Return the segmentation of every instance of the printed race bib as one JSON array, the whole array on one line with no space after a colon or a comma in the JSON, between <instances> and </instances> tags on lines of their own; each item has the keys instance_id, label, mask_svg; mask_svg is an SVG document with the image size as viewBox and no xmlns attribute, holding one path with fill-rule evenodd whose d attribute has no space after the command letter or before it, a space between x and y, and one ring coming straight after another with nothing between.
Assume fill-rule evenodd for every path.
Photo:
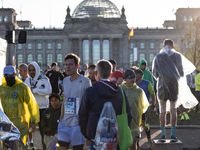
<instances>
[{"instance_id":1,"label":"printed race bib","mask_svg":"<svg viewBox=\"0 0 200 150\"><path fill-rule=\"evenodd\" d=\"M65 113L68 114L78 114L79 106L79 98L67 98L65 104L64 105L65 109Z\"/></svg>"}]
</instances>

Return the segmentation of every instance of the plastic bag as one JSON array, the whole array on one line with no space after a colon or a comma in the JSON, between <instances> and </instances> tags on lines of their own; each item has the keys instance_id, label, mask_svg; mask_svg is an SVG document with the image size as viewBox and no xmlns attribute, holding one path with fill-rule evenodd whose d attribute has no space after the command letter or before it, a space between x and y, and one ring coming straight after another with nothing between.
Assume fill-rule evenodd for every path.
<instances>
[{"instance_id":1,"label":"plastic bag","mask_svg":"<svg viewBox=\"0 0 200 150\"><path fill-rule=\"evenodd\" d=\"M97 127L96 133L94 141L95 143L94 148L97 150L112 150L116 149L117 144L118 144L119 139L118 126L115 111L113 107L111 102L106 102L102 110L101 115L98 122Z\"/></svg>"},{"instance_id":2,"label":"plastic bag","mask_svg":"<svg viewBox=\"0 0 200 150\"><path fill-rule=\"evenodd\" d=\"M186 75L191 73L195 70L195 66L186 58L182 54L171 48L167 46L162 49L161 50L159 54L157 54L153 61L152 70L153 70L153 74L157 81L157 95L159 102L159 106L160 104L160 100L167 100L167 102L166 109L160 111L163 112L170 111L170 102L168 101L170 98L170 100L175 102L175 108L179 107L181 104L185 108L189 109L197 105L199 103L198 102L191 92L186 82Z\"/></svg>"},{"instance_id":3,"label":"plastic bag","mask_svg":"<svg viewBox=\"0 0 200 150\"><path fill-rule=\"evenodd\" d=\"M3 141L3 145L4 149L8 149L9 148L13 150L24 150L28 149L24 145L21 139L20 138L20 133L19 131L15 126L8 118L5 114L4 115L3 109L0 108L0 141ZM0 106L1 108L1 104L0 102Z\"/></svg>"}]
</instances>

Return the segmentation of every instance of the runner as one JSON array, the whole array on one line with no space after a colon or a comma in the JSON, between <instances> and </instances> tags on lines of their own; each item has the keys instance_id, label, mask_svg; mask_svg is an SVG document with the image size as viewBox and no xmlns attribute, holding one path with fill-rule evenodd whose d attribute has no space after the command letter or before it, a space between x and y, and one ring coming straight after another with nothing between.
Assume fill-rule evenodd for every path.
<instances>
[{"instance_id":1,"label":"runner","mask_svg":"<svg viewBox=\"0 0 200 150\"><path fill-rule=\"evenodd\" d=\"M178 140L175 135L176 124L177 116L177 107L181 105L182 104L184 108L185 108L189 109L197 105L197 101L196 99L191 92L186 82L186 75L194 71L195 69L194 65L189 61L182 55L174 50L174 44L172 40L168 39L167 39L163 41L164 47L160 52L160 53L155 56L153 63L153 74L157 80L157 92L158 100L160 104L160 114L161 132L161 136L160 141L165 143L166 139L165 128L166 116L166 112L170 110L171 118L171 142L177 142ZM167 103L168 99L170 103Z\"/></svg>"},{"instance_id":2,"label":"runner","mask_svg":"<svg viewBox=\"0 0 200 150\"><path fill-rule=\"evenodd\" d=\"M70 142L73 147L73 150L83 150L83 147L86 141L83 135L81 134L79 125L78 124L78 116L77 116L82 98L83 95L86 89L91 86L91 83L89 79L79 74L78 71L80 59L77 55L76 55L72 53L67 55L66 55L64 59L66 72L69 76L65 78L64 78L63 82L64 88L64 93L65 99L62 106L61 110L61 114L60 121L58 127L58 142L60 146L57 150L67 150L70 144Z\"/></svg>"},{"instance_id":3,"label":"runner","mask_svg":"<svg viewBox=\"0 0 200 150\"><path fill-rule=\"evenodd\" d=\"M123 82L123 78L124 78L123 72L119 71L121 70L116 70L117 64L117 62L116 61L112 59L113 60L109 60L109 61L112 65L113 69L112 67L112 72L109 79L110 81L115 83L119 85Z\"/></svg>"},{"instance_id":4,"label":"runner","mask_svg":"<svg viewBox=\"0 0 200 150\"><path fill-rule=\"evenodd\" d=\"M139 70L140 68L143 72L143 79L149 81L153 87L153 84L154 86L153 79L151 72L148 70L147 69L147 61L144 59L143 58L140 62L139 66Z\"/></svg>"},{"instance_id":5,"label":"runner","mask_svg":"<svg viewBox=\"0 0 200 150\"><path fill-rule=\"evenodd\" d=\"M44 135L42 131L41 130L41 121L43 112L49 107L49 101L48 97L50 93L51 94L52 91L50 83L48 78L44 75L40 73L40 68L38 64L37 63L33 61L28 66L28 72L29 76L25 81L25 82L30 88L36 100L39 107L40 119L39 125L39 129L41 136L41 140L43 145L43 149L46 149L43 139L44 139ZM35 149L34 145L31 144L30 147L32 147ZM33 143L33 141L30 142Z\"/></svg>"},{"instance_id":6,"label":"runner","mask_svg":"<svg viewBox=\"0 0 200 150\"><path fill-rule=\"evenodd\" d=\"M145 124L145 113L149 105L148 101L143 90L136 85L134 79L135 81L135 74L131 69L127 69L124 74L125 81L120 86L122 87L126 94L130 105L130 109L133 116L132 120L131 121L130 128L132 133L133 139L133 144L130 148L130 150L136 150L137 148L137 143L139 142L140 130L141 121L144 128Z\"/></svg>"},{"instance_id":7,"label":"runner","mask_svg":"<svg viewBox=\"0 0 200 150\"><path fill-rule=\"evenodd\" d=\"M152 104L151 106L145 113L146 118L146 122L145 127L143 127L147 136L148 144L147 143L148 148L152 148L153 146L153 141L151 139L150 129L149 122L149 113L152 113L154 110L155 104L154 106L155 102L155 96L153 88L150 82L146 80L141 79L143 78L143 71L139 69L137 69L136 71L135 69L136 79L136 85L140 87L145 93L149 103L150 103L150 96L152 100Z\"/></svg>"},{"instance_id":8,"label":"runner","mask_svg":"<svg viewBox=\"0 0 200 150\"><path fill-rule=\"evenodd\" d=\"M21 81L17 76L16 78L16 73L14 67L12 66L6 66L4 69L4 74L2 82L2 84L0 87L0 97L4 112L13 124L19 129L21 136L22 142L23 140L24 145L26 145L27 136L29 127L29 122L32 129L31 133L32 132L35 132L36 128L36 124L39 120L39 111L37 103L30 90L28 86Z\"/></svg>"},{"instance_id":9,"label":"runner","mask_svg":"<svg viewBox=\"0 0 200 150\"><path fill-rule=\"evenodd\" d=\"M115 83L109 81L108 79L110 75L112 68L112 66L110 62L105 60L99 60L97 64L95 74L95 78L96 78L98 82L94 83L94 85L86 90L81 103L79 114L78 113L79 119L79 123L81 130L82 133L85 137L86 138L90 140L94 139L95 137L97 125L100 116L105 102L109 100L112 104L115 111L116 115L120 115L122 112L123 97L121 91ZM128 123L130 124L132 118L129 104L126 97L126 110L128 117ZM91 141L90 142L90 150L94 150L93 145L95 144Z\"/></svg>"}]
</instances>

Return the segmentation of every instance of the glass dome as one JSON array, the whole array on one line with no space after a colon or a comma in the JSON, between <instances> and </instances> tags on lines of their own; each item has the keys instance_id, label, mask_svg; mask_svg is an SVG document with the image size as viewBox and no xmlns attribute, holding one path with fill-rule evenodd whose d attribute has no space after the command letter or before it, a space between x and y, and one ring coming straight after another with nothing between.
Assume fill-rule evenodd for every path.
<instances>
[{"instance_id":1,"label":"glass dome","mask_svg":"<svg viewBox=\"0 0 200 150\"><path fill-rule=\"evenodd\" d=\"M111 1L107 0L84 0L77 6L72 15L72 18L120 18L120 12L116 6Z\"/></svg>"}]
</instances>

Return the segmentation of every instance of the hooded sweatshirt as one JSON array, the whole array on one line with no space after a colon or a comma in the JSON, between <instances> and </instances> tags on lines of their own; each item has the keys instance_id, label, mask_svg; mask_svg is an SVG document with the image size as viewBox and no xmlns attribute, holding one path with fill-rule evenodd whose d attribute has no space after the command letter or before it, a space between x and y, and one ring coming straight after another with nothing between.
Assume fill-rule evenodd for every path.
<instances>
[{"instance_id":1,"label":"hooded sweatshirt","mask_svg":"<svg viewBox=\"0 0 200 150\"><path fill-rule=\"evenodd\" d=\"M145 113L149 105L149 103L145 94L143 90L134 83L132 87L127 87L125 81L121 84L123 85L120 85L125 92L127 96L130 106L131 113L133 114L133 118L132 118L130 126L129 126L133 136L138 136L140 132L140 129L139 129L142 119L142 114Z\"/></svg>"},{"instance_id":2,"label":"hooded sweatshirt","mask_svg":"<svg viewBox=\"0 0 200 150\"><path fill-rule=\"evenodd\" d=\"M25 82L30 88L31 89L34 96L38 104L39 108L39 109L43 109L48 108L49 104L49 100L48 98L50 93L51 95L52 91L51 85L48 78L42 74L40 73L40 69L39 65L35 62L34 61L29 64L29 65L33 65L35 68L36 74L35 72L35 77L32 79L29 74L29 76L25 81Z\"/></svg>"},{"instance_id":3,"label":"hooded sweatshirt","mask_svg":"<svg viewBox=\"0 0 200 150\"><path fill-rule=\"evenodd\" d=\"M85 138L90 139L94 139L96 132L97 125L103 108L104 104L106 101L110 101L112 104L115 111L116 115L121 115L122 113L123 98L121 90L116 85L116 84L107 80L100 80L100 81L93 84L93 86L88 88L83 96L81 103L80 109L79 110L78 117L79 125L81 129L81 131ZM132 115L131 115L129 103L125 93L126 106L126 110L128 117L128 123L130 123L132 118Z\"/></svg>"},{"instance_id":4,"label":"hooded sweatshirt","mask_svg":"<svg viewBox=\"0 0 200 150\"><path fill-rule=\"evenodd\" d=\"M15 77L15 84L11 87L8 86L6 81L4 77L2 79L2 84L0 87L0 97L3 108L4 111L6 115L15 126L19 129L22 138L24 136L28 133L29 125L30 121L36 123L40 122L39 121L39 111L37 103L28 86L22 82L19 78Z\"/></svg>"},{"instance_id":5,"label":"hooded sweatshirt","mask_svg":"<svg viewBox=\"0 0 200 150\"><path fill-rule=\"evenodd\" d=\"M140 61L139 68L140 69L143 71L143 79L146 80L150 82L152 86L154 85L153 78L151 72L146 69L147 68L147 61L143 59ZM145 63L146 65L146 67L144 71L141 69L142 62L143 63Z\"/></svg>"}]
</instances>

